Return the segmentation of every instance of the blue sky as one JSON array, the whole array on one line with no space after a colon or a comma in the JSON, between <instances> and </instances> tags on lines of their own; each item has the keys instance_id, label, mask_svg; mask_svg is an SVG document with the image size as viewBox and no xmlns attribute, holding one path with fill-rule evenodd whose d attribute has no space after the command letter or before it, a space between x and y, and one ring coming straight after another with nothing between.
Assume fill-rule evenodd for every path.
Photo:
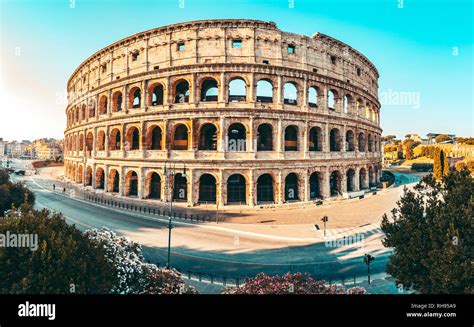
<instances>
[{"instance_id":1,"label":"blue sky","mask_svg":"<svg viewBox=\"0 0 474 327\"><path fill-rule=\"evenodd\" d=\"M381 120L385 135L394 134L401 137L409 133L425 134L430 132L451 133L464 136L474 136L473 105L473 6L471 0L372 0L368 1L310 0L251 0L227 1L185 0L174 0L153 1L107 0L68 0L14 1L0 0L1 21L0 26L1 40L0 136L8 140L47 137L62 137L65 124L65 89L67 80L76 67L92 53L119 39L140 31L168 24L190 20L220 18L244 18L274 21L280 29L309 36L318 31L332 36L358 49L376 65L380 73L379 92L383 96ZM403 93L414 97L410 103L399 104L391 96Z\"/></svg>"}]
</instances>

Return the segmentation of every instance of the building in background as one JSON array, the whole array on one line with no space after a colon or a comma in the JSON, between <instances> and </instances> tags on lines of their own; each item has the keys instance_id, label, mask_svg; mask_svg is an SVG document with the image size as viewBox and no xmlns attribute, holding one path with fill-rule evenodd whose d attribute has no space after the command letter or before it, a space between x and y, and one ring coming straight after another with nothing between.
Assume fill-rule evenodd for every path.
<instances>
[{"instance_id":1,"label":"building in background","mask_svg":"<svg viewBox=\"0 0 474 327\"><path fill-rule=\"evenodd\" d=\"M0 138L0 158L3 158L5 155L5 145L6 145L4 141L3 142L3 138Z\"/></svg>"},{"instance_id":2,"label":"building in background","mask_svg":"<svg viewBox=\"0 0 474 327\"><path fill-rule=\"evenodd\" d=\"M32 146L32 157L45 160L56 160L62 157L62 141L60 140L43 138L33 141Z\"/></svg>"}]
</instances>

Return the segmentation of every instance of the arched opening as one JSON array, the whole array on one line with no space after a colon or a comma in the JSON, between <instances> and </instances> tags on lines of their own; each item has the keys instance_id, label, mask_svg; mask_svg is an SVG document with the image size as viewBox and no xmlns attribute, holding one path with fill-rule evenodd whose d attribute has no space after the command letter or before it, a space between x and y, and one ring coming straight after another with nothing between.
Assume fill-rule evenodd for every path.
<instances>
[{"instance_id":1,"label":"arched opening","mask_svg":"<svg viewBox=\"0 0 474 327\"><path fill-rule=\"evenodd\" d=\"M299 200L298 189L298 178L296 174L294 173L289 173L285 179L285 201L294 201Z\"/></svg>"},{"instance_id":2,"label":"arched opening","mask_svg":"<svg viewBox=\"0 0 474 327\"><path fill-rule=\"evenodd\" d=\"M92 170L91 166L87 166L86 170L85 179L85 186L92 186Z\"/></svg>"},{"instance_id":3,"label":"arched opening","mask_svg":"<svg viewBox=\"0 0 474 327\"><path fill-rule=\"evenodd\" d=\"M330 176L330 195L333 196L337 196L341 194L341 191L342 177L339 171L333 171Z\"/></svg>"},{"instance_id":4,"label":"arched opening","mask_svg":"<svg viewBox=\"0 0 474 327\"><path fill-rule=\"evenodd\" d=\"M151 104L152 106L163 105L164 95L164 93L163 86L160 84L153 87L151 97Z\"/></svg>"},{"instance_id":5,"label":"arched opening","mask_svg":"<svg viewBox=\"0 0 474 327\"><path fill-rule=\"evenodd\" d=\"M246 151L246 129L242 124L238 123L233 123L235 124L230 125L228 131L228 151Z\"/></svg>"},{"instance_id":6,"label":"arched opening","mask_svg":"<svg viewBox=\"0 0 474 327\"><path fill-rule=\"evenodd\" d=\"M88 132L90 133L87 133L86 140L86 149L89 153L90 152L93 150L93 136L92 132Z\"/></svg>"},{"instance_id":7,"label":"arched opening","mask_svg":"<svg viewBox=\"0 0 474 327\"><path fill-rule=\"evenodd\" d=\"M78 140L79 144L78 145L79 151L83 151L84 149L84 135L82 134L80 134L79 138L79 142Z\"/></svg>"},{"instance_id":8,"label":"arched opening","mask_svg":"<svg viewBox=\"0 0 474 327\"><path fill-rule=\"evenodd\" d=\"M96 105L94 100L92 98L89 102L89 118L91 118L95 116L95 109Z\"/></svg>"},{"instance_id":9,"label":"arched opening","mask_svg":"<svg viewBox=\"0 0 474 327\"><path fill-rule=\"evenodd\" d=\"M148 174L147 183L148 181L148 198L155 199L160 199L161 197L161 178L159 174L155 172L152 172Z\"/></svg>"},{"instance_id":10,"label":"arched opening","mask_svg":"<svg viewBox=\"0 0 474 327\"><path fill-rule=\"evenodd\" d=\"M96 169L95 178L95 188L98 189L103 190L104 188L104 171L102 168L98 168Z\"/></svg>"},{"instance_id":11,"label":"arched opening","mask_svg":"<svg viewBox=\"0 0 474 327\"><path fill-rule=\"evenodd\" d=\"M355 191L355 173L354 169L350 168L352 169L348 169L346 174L347 192L351 192Z\"/></svg>"},{"instance_id":12,"label":"arched opening","mask_svg":"<svg viewBox=\"0 0 474 327\"><path fill-rule=\"evenodd\" d=\"M285 130L284 141L284 145L285 151L297 151L298 149L298 130L296 126L287 126Z\"/></svg>"},{"instance_id":13,"label":"arched opening","mask_svg":"<svg viewBox=\"0 0 474 327\"><path fill-rule=\"evenodd\" d=\"M217 148L217 129L214 124L207 123L202 126L200 131L199 140L198 150L216 150Z\"/></svg>"},{"instance_id":14,"label":"arched opening","mask_svg":"<svg viewBox=\"0 0 474 327\"><path fill-rule=\"evenodd\" d=\"M330 151L335 152L339 151L341 150L340 141L340 134L339 129L335 128L332 128L330 132Z\"/></svg>"},{"instance_id":15,"label":"arched opening","mask_svg":"<svg viewBox=\"0 0 474 327\"><path fill-rule=\"evenodd\" d=\"M86 106L84 103L81 108L81 120L85 120L86 118Z\"/></svg>"},{"instance_id":16,"label":"arched opening","mask_svg":"<svg viewBox=\"0 0 474 327\"><path fill-rule=\"evenodd\" d=\"M309 107L316 108L318 103L318 91L316 87L310 87L308 90L308 103Z\"/></svg>"},{"instance_id":17,"label":"arched opening","mask_svg":"<svg viewBox=\"0 0 474 327\"><path fill-rule=\"evenodd\" d=\"M173 150L187 150L188 148L188 128L183 124L179 124L176 128L174 133L173 142Z\"/></svg>"},{"instance_id":18,"label":"arched opening","mask_svg":"<svg viewBox=\"0 0 474 327\"><path fill-rule=\"evenodd\" d=\"M238 174L233 174L228 178L227 183L227 204L234 203L239 203L246 204L246 183L245 179L242 175Z\"/></svg>"},{"instance_id":19,"label":"arched opening","mask_svg":"<svg viewBox=\"0 0 474 327\"><path fill-rule=\"evenodd\" d=\"M241 102L246 101L246 82L241 78L236 78L232 80L231 80L229 84L229 102Z\"/></svg>"},{"instance_id":20,"label":"arched opening","mask_svg":"<svg viewBox=\"0 0 474 327\"><path fill-rule=\"evenodd\" d=\"M108 113L107 112L107 105L108 101L107 96L103 95L102 95L99 100L99 113L100 115Z\"/></svg>"},{"instance_id":21,"label":"arched opening","mask_svg":"<svg viewBox=\"0 0 474 327\"><path fill-rule=\"evenodd\" d=\"M175 103L188 103L189 101L189 96L190 92L189 91L189 84L187 81L183 80L176 85L175 92Z\"/></svg>"},{"instance_id":22,"label":"arched opening","mask_svg":"<svg viewBox=\"0 0 474 327\"><path fill-rule=\"evenodd\" d=\"M363 132L360 132L358 136L358 149L360 152L364 152L365 150L365 137Z\"/></svg>"},{"instance_id":23,"label":"arched opening","mask_svg":"<svg viewBox=\"0 0 474 327\"><path fill-rule=\"evenodd\" d=\"M187 181L186 176L184 176L180 173L179 173L175 175L174 180L173 196L173 200L178 201L187 201Z\"/></svg>"},{"instance_id":24,"label":"arched opening","mask_svg":"<svg viewBox=\"0 0 474 327\"><path fill-rule=\"evenodd\" d=\"M125 189L125 195L128 196L137 196L138 194L138 176L136 172L132 170L127 172L126 176Z\"/></svg>"},{"instance_id":25,"label":"arched opening","mask_svg":"<svg viewBox=\"0 0 474 327\"><path fill-rule=\"evenodd\" d=\"M218 100L218 84L216 80L212 79L207 79L202 83L201 90L201 101L206 102L214 102Z\"/></svg>"},{"instance_id":26,"label":"arched opening","mask_svg":"<svg viewBox=\"0 0 474 327\"><path fill-rule=\"evenodd\" d=\"M257 130L257 151L272 151L273 149L273 141L272 126L269 124L260 124Z\"/></svg>"},{"instance_id":27,"label":"arched opening","mask_svg":"<svg viewBox=\"0 0 474 327\"><path fill-rule=\"evenodd\" d=\"M129 151L130 150L138 150L140 146L140 134L138 128L133 126L134 127L130 127L127 132L127 137L126 139Z\"/></svg>"},{"instance_id":28,"label":"arched opening","mask_svg":"<svg viewBox=\"0 0 474 327\"><path fill-rule=\"evenodd\" d=\"M310 199L313 199L322 198L321 194L320 181L321 177L320 173L316 172L313 172L310 177L309 181L310 191Z\"/></svg>"},{"instance_id":29,"label":"arched opening","mask_svg":"<svg viewBox=\"0 0 474 327\"><path fill-rule=\"evenodd\" d=\"M284 104L293 105L297 105L297 89L295 84L291 82L289 82L284 84Z\"/></svg>"},{"instance_id":30,"label":"arched opening","mask_svg":"<svg viewBox=\"0 0 474 327\"><path fill-rule=\"evenodd\" d=\"M272 83L268 80L262 79L264 80L260 80L257 82L256 99L257 102L266 103L272 103L273 101L273 87Z\"/></svg>"},{"instance_id":31,"label":"arched opening","mask_svg":"<svg viewBox=\"0 0 474 327\"><path fill-rule=\"evenodd\" d=\"M118 112L122 110L123 98L122 93L119 91L117 91L113 93L112 100L112 111L114 112Z\"/></svg>"},{"instance_id":32,"label":"arched opening","mask_svg":"<svg viewBox=\"0 0 474 327\"><path fill-rule=\"evenodd\" d=\"M353 151L355 150L354 137L354 133L352 130L348 130L347 132L346 130L346 140L345 145L346 151Z\"/></svg>"},{"instance_id":33,"label":"arched opening","mask_svg":"<svg viewBox=\"0 0 474 327\"><path fill-rule=\"evenodd\" d=\"M141 92L140 88L136 87L137 88L133 88L130 92L130 95L131 107L135 109L140 108L141 106Z\"/></svg>"},{"instance_id":34,"label":"arched opening","mask_svg":"<svg viewBox=\"0 0 474 327\"><path fill-rule=\"evenodd\" d=\"M365 168L361 168L359 172L359 185L361 190L366 189L368 188L367 177L367 172Z\"/></svg>"},{"instance_id":35,"label":"arched opening","mask_svg":"<svg viewBox=\"0 0 474 327\"><path fill-rule=\"evenodd\" d=\"M160 127L158 126L153 126L148 129L147 138L147 145L148 149L153 150L161 150L162 148L162 131Z\"/></svg>"},{"instance_id":36,"label":"arched opening","mask_svg":"<svg viewBox=\"0 0 474 327\"><path fill-rule=\"evenodd\" d=\"M80 165L79 164L78 169L76 181L78 183L82 184L83 182L83 167L84 166Z\"/></svg>"},{"instance_id":37,"label":"arched opening","mask_svg":"<svg viewBox=\"0 0 474 327\"><path fill-rule=\"evenodd\" d=\"M322 130L321 128L316 126L311 128L308 135L309 139L309 151L322 151L323 140L322 139Z\"/></svg>"},{"instance_id":38,"label":"arched opening","mask_svg":"<svg viewBox=\"0 0 474 327\"><path fill-rule=\"evenodd\" d=\"M335 91L331 90L329 90L328 93L328 106L329 110L335 110L335 105L336 105L335 101L336 97Z\"/></svg>"},{"instance_id":39,"label":"arched opening","mask_svg":"<svg viewBox=\"0 0 474 327\"><path fill-rule=\"evenodd\" d=\"M204 174L200 177L199 184L199 202L206 202L215 203L216 201L216 181L215 177L209 174Z\"/></svg>"},{"instance_id":40,"label":"arched opening","mask_svg":"<svg viewBox=\"0 0 474 327\"><path fill-rule=\"evenodd\" d=\"M269 174L263 174L258 178L257 183L257 203L262 202L274 202L273 177Z\"/></svg>"},{"instance_id":41,"label":"arched opening","mask_svg":"<svg viewBox=\"0 0 474 327\"><path fill-rule=\"evenodd\" d=\"M113 168L110 172L109 177L109 191L115 193L119 193L120 191L120 175L118 171L114 169Z\"/></svg>"},{"instance_id":42,"label":"arched opening","mask_svg":"<svg viewBox=\"0 0 474 327\"><path fill-rule=\"evenodd\" d=\"M345 95L344 97L343 104L343 109L345 114L349 113L349 108L351 101L351 97L349 95Z\"/></svg>"},{"instance_id":43,"label":"arched opening","mask_svg":"<svg viewBox=\"0 0 474 327\"><path fill-rule=\"evenodd\" d=\"M121 134L119 130L117 129L113 129L110 134L110 138L109 143L110 150L120 150L121 148Z\"/></svg>"},{"instance_id":44,"label":"arched opening","mask_svg":"<svg viewBox=\"0 0 474 327\"><path fill-rule=\"evenodd\" d=\"M100 130L97 135L97 142L96 147L98 151L104 151L105 149L105 132L101 130Z\"/></svg>"},{"instance_id":45,"label":"arched opening","mask_svg":"<svg viewBox=\"0 0 474 327\"><path fill-rule=\"evenodd\" d=\"M368 134L368 152L373 152L374 150L374 143L372 134Z\"/></svg>"}]
</instances>

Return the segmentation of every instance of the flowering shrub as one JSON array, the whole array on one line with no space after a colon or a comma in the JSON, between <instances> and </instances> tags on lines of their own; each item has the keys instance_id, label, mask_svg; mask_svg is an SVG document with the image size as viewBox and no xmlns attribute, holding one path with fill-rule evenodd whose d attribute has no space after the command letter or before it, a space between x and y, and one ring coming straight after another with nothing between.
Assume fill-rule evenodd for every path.
<instances>
[{"instance_id":1,"label":"flowering shrub","mask_svg":"<svg viewBox=\"0 0 474 327\"><path fill-rule=\"evenodd\" d=\"M86 235L97 244L105 249L105 256L108 261L112 263L115 268L116 274L116 280L110 292L116 294L169 294L196 293L194 288L186 286L184 280L178 271L172 270L160 269L155 265L146 263L142 251L141 245L123 236L118 236L112 231L105 228L100 230L96 229L92 229L85 232Z\"/></svg>"},{"instance_id":2,"label":"flowering shrub","mask_svg":"<svg viewBox=\"0 0 474 327\"><path fill-rule=\"evenodd\" d=\"M252 278L247 278L244 283L244 284L239 287L230 287L223 289L222 293L225 294L365 294L365 289L358 287L351 288L346 291L343 287L339 287L335 285L328 286L324 280L315 281L309 274L294 273L296 274L288 273L283 276L271 276L261 273Z\"/></svg>"}]
</instances>

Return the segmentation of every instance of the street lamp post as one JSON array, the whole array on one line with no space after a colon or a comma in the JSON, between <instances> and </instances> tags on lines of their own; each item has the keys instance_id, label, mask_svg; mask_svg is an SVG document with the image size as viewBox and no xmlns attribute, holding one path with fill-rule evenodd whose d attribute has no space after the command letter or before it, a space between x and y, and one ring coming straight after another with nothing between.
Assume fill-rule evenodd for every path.
<instances>
[{"instance_id":1,"label":"street lamp post","mask_svg":"<svg viewBox=\"0 0 474 327\"><path fill-rule=\"evenodd\" d=\"M324 237L326 237L326 225L328 221L328 217L326 216L324 216L321 220L324 224Z\"/></svg>"},{"instance_id":2,"label":"street lamp post","mask_svg":"<svg viewBox=\"0 0 474 327\"><path fill-rule=\"evenodd\" d=\"M368 284L370 285L371 282L370 277L370 263L375 260L375 259L376 258L369 254L365 254L364 259L364 263L367 265L368 269Z\"/></svg>"}]
</instances>

